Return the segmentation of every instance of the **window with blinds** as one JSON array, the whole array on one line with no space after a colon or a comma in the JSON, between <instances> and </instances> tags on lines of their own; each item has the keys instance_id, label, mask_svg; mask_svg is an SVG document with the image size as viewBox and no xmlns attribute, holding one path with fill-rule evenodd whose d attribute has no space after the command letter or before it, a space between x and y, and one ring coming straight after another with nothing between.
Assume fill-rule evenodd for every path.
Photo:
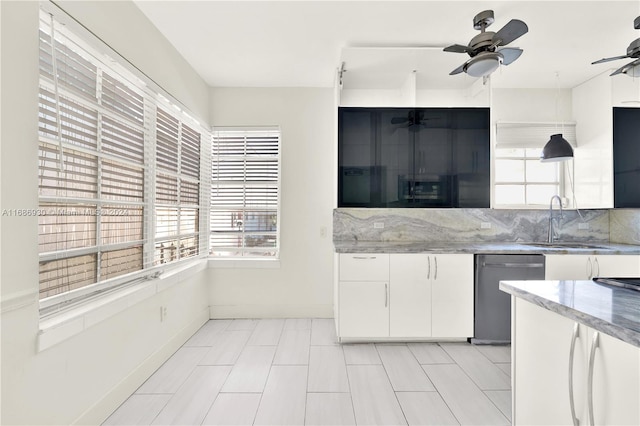
<instances>
[{"instance_id":1,"label":"window with blinds","mask_svg":"<svg viewBox=\"0 0 640 426\"><path fill-rule=\"evenodd\" d=\"M159 107L156 116L156 169L155 216L156 220L155 237L154 264L161 264L199 255L199 202L200 152L201 134Z\"/></svg>"},{"instance_id":2,"label":"window with blinds","mask_svg":"<svg viewBox=\"0 0 640 426\"><path fill-rule=\"evenodd\" d=\"M107 280L136 272L158 264L195 256L199 253L200 149L202 134L196 123L187 125L181 114L170 112L174 107L135 76L101 59L106 57L64 26L57 23L50 14L41 11L40 26L39 137L39 208L39 227L40 299L65 293L86 294L109 286Z\"/></svg>"},{"instance_id":3,"label":"window with blinds","mask_svg":"<svg viewBox=\"0 0 640 426\"><path fill-rule=\"evenodd\" d=\"M501 122L497 124L494 170L494 207L525 207L548 206L552 196L557 195L564 197L564 187L563 180L565 164L556 162L552 163L540 163L540 154L542 149L552 134L562 132L565 138L575 147L575 123L563 123L560 128L557 123L529 123Z\"/></svg>"},{"instance_id":4,"label":"window with blinds","mask_svg":"<svg viewBox=\"0 0 640 426\"><path fill-rule=\"evenodd\" d=\"M212 171L210 225L210 254L216 256L251 258L266 257L279 258L280 170L279 156L280 134L279 128L226 128L214 130L212 141Z\"/></svg>"}]
</instances>

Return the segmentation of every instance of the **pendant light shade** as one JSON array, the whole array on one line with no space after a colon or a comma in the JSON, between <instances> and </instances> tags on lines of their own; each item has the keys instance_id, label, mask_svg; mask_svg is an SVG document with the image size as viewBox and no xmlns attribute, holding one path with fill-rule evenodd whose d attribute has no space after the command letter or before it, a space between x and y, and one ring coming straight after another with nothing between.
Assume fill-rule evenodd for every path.
<instances>
[{"instance_id":1,"label":"pendant light shade","mask_svg":"<svg viewBox=\"0 0 640 426\"><path fill-rule=\"evenodd\" d=\"M553 134L543 149L540 159L541 162L554 162L565 161L573 158L573 149L568 141L562 137L562 134Z\"/></svg>"}]
</instances>

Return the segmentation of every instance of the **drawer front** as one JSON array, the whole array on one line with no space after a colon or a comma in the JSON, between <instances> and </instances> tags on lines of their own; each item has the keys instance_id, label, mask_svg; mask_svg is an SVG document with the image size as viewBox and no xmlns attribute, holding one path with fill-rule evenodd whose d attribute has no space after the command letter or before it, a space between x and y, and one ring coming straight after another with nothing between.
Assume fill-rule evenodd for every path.
<instances>
[{"instance_id":1,"label":"drawer front","mask_svg":"<svg viewBox=\"0 0 640 426\"><path fill-rule=\"evenodd\" d=\"M340 254L339 277L340 281L389 281L389 254L370 253L358 254Z\"/></svg>"}]
</instances>

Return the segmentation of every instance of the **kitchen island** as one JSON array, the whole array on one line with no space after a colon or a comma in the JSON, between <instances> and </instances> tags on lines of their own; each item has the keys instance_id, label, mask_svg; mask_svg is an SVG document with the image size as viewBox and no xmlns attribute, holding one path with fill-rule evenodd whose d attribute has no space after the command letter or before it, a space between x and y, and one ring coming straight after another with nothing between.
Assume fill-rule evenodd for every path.
<instances>
[{"instance_id":1,"label":"kitchen island","mask_svg":"<svg viewBox=\"0 0 640 426\"><path fill-rule=\"evenodd\" d=\"M501 281L500 289L512 295L512 361L513 413L514 424L559 424L640 425L640 291L605 286L586 280L567 281Z\"/></svg>"}]
</instances>

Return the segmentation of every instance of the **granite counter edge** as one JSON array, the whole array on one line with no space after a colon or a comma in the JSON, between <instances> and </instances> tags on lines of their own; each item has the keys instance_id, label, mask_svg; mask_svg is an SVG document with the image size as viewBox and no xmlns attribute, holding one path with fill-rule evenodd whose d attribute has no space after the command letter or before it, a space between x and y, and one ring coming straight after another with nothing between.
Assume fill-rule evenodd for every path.
<instances>
[{"instance_id":1,"label":"granite counter edge","mask_svg":"<svg viewBox=\"0 0 640 426\"><path fill-rule=\"evenodd\" d=\"M593 316L560 303L548 299L539 295L533 294L527 291L509 284L501 282L499 286L500 290L527 301L535 305L580 323L608 335L640 348L640 333L623 327Z\"/></svg>"}]
</instances>

